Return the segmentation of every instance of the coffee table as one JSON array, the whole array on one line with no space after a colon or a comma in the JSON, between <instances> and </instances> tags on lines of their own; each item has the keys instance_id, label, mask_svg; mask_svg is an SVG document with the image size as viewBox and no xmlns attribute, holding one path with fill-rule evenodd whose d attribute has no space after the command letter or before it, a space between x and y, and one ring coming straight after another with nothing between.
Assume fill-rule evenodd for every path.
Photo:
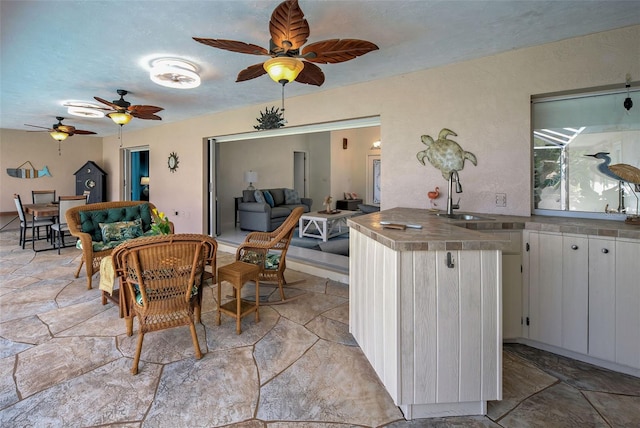
<instances>
[{"instance_id":1,"label":"coffee table","mask_svg":"<svg viewBox=\"0 0 640 428\"><path fill-rule=\"evenodd\" d=\"M322 212L318 212L306 213L301 216L299 220L299 237L305 237L318 238L326 242L331 238L347 232L348 228L346 223L346 219L351 217L357 213L357 211L342 210L334 214L329 214Z\"/></svg>"}]
</instances>

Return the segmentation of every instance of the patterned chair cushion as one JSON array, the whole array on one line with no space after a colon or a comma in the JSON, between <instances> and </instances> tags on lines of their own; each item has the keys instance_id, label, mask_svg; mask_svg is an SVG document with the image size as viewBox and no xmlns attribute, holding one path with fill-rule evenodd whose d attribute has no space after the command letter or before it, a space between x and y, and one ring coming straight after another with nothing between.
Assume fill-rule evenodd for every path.
<instances>
[{"instance_id":1,"label":"patterned chair cushion","mask_svg":"<svg viewBox=\"0 0 640 428\"><path fill-rule=\"evenodd\" d=\"M132 221L115 222L111 223L99 223L100 228L101 230L102 240L105 244L112 241L122 241L136 238L143 235L142 224L142 219L137 219Z\"/></svg>"}]
</instances>

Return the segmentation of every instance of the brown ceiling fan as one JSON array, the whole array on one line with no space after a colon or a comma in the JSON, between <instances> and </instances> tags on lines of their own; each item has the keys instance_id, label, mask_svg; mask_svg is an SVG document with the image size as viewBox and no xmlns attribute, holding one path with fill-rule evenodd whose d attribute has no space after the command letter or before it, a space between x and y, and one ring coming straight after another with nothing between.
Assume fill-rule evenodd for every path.
<instances>
[{"instance_id":1,"label":"brown ceiling fan","mask_svg":"<svg viewBox=\"0 0 640 428\"><path fill-rule=\"evenodd\" d=\"M292 80L301 83L320 86L324 83L325 77L322 71L315 63L337 63L344 62L378 49L378 46L371 42L357 39L332 39L312 43L302 48L310 34L309 26L299 5L297 0L288 0L283 2L273 11L269 24L269 29L271 37L269 50L256 45L238 41L221 39L192 38L199 42L212 47L246 54L270 56L273 58L263 63L252 65L240 72L237 77L237 82L253 79L268 73L275 80L284 84ZM281 59L292 63L291 67L296 67L299 74L293 75L274 77L270 70L271 66L282 66Z\"/></svg>"},{"instance_id":2,"label":"brown ceiling fan","mask_svg":"<svg viewBox=\"0 0 640 428\"><path fill-rule=\"evenodd\" d=\"M110 102L99 97L94 97L94 99L110 107L114 111L107 114L114 122L120 125L124 125L130 121L132 117L149 120L161 120L161 117L157 116L155 113L163 110L163 108L149 105L131 105L129 101L124 100L124 96L127 95L128 91L122 89L118 89L117 92L121 99Z\"/></svg>"},{"instance_id":3,"label":"brown ceiling fan","mask_svg":"<svg viewBox=\"0 0 640 428\"><path fill-rule=\"evenodd\" d=\"M42 129L42 131L27 131L30 132L45 132L54 133L58 132L67 134L67 136L72 136L76 134L86 135L95 134L95 132L91 131L76 129L74 126L62 124L62 120L66 118L57 116L58 123L53 124L51 128L27 124L24 126L28 126Z\"/></svg>"}]
</instances>

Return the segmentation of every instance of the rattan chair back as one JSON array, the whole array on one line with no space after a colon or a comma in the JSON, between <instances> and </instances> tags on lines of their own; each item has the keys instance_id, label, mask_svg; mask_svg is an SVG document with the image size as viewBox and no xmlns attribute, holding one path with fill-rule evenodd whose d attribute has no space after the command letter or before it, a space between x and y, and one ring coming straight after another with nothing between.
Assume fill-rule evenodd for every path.
<instances>
[{"instance_id":1,"label":"rattan chair back","mask_svg":"<svg viewBox=\"0 0 640 428\"><path fill-rule=\"evenodd\" d=\"M203 273L206 264L211 263L211 258L215 259L217 245L214 239L206 235L184 234L173 234L134 239L121 244L112 253L115 270L123 279L127 292L130 317L134 315L138 318L139 329L138 336L138 344L132 370L133 375L137 373L144 334L150 332L189 324L196 358L202 358L194 323L194 309L200 306Z\"/></svg>"}]
</instances>

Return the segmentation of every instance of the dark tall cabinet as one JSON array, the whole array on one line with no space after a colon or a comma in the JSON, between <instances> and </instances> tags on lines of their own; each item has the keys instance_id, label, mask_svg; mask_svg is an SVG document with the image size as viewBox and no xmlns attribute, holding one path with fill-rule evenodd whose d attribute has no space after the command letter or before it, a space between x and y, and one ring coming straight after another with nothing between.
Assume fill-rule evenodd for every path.
<instances>
[{"instance_id":1,"label":"dark tall cabinet","mask_svg":"<svg viewBox=\"0 0 640 428\"><path fill-rule=\"evenodd\" d=\"M76 195L83 195L85 191L90 191L88 203L106 202L107 198L106 189L106 179L107 173L103 170L93 161L88 161L77 171L74 174L76 178Z\"/></svg>"}]
</instances>

